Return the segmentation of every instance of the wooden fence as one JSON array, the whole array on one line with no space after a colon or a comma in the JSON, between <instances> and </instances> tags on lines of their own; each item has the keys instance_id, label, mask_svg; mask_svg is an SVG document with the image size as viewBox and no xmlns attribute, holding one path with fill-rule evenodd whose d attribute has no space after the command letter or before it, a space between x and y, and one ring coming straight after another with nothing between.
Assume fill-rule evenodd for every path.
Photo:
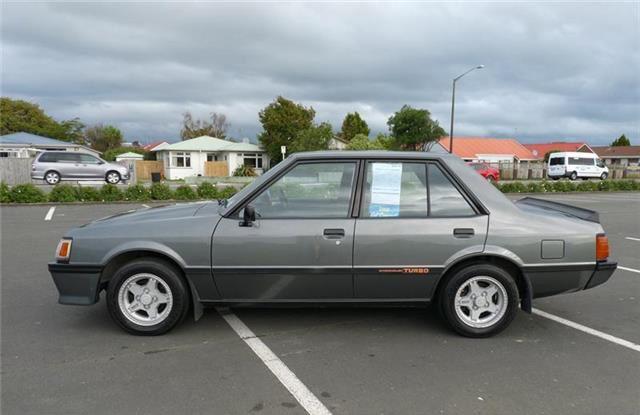
<instances>
[{"instance_id":1,"label":"wooden fence","mask_svg":"<svg viewBox=\"0 0 640 415\"><path fill-rule=\"evenodd\" d=\"M224 177L229 176L228 165L227 161L207 161L204 165L204 175L208 177Z\"/></svg>"},{"instance_id":2,"label":"wooden fence","mask_svg":"<svg viewBox=\"0 0 640 415\"><path fill-rule=\"evenodd\" d=\"M162 178L164 178L164 166L163 161L137 160L135 163L135 181L146 180L151 180L151 173L160 173Z\"/></svg>"},{"instance_id":3,"label":"wooden fence","mask_svg":"<svg viewBox=\"0 0 640 415\"><path fill-rule=\"evenodd\" d=\"M33 159L31 158L4 158L0 158L0 182L3 182L9 185L13 185L31 183L31 167Z\"/></svg>"}]
</instances>

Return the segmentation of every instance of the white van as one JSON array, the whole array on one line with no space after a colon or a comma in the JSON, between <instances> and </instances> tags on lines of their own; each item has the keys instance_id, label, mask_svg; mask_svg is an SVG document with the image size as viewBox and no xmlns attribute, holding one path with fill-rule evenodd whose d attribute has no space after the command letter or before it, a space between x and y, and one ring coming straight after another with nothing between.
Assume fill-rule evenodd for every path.
<instances>
[{"instance_id":1,"label":"white van","mask_svg":"<svg viewBox=\"0 0 640 415\"><path fill-rule=\"evenodd\" d=\"M580 152L559 152L557 153L551 153L549 157L547 174L549 178L556 180L562 177L567 177L571 180L575 180L578 178L588 179L589 178L599 178L604 181L608 176L609 171L602 160L598 158L596 154Z\"/></svg>"}]
</instances>

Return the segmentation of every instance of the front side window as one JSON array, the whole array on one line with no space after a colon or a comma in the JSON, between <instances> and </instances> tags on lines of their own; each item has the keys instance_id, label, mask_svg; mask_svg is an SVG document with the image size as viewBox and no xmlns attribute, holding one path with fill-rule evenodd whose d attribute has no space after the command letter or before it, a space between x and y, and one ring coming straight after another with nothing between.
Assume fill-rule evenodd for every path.
<instances>
[{"instance_id":1,"label":"front side window","mask_svg":"<svg viewBox=\"0 0 640 415\"><path fill-rule=\"evenodd\" d=\"M362 217L428 217L427 172L426 163L378 162L368 163L363 204Z\"/></svg>"},{"instance_id":2,"label":"front side window","mask_svg":"<svg viewBox=\"0 0 640 415\"><path fill-rule=\"evenodd\" d=\"M173 164L172 162L173 167L191 167L191 153L187 152L177 152L173 157Z\"/></svg>"},{"instance_id":3,"label":"front side window","mask_svg":"<svg viewBox=\"0 0 640 415\"><path fill-rule=\"evenodd\" d=\"M68 153L58 153L54 156L58 163L59 162L64 163L79 163L80 161L80 155L76 153L72 153L70 152Z\"/></svg>"},{"instance_id":4,"label":"front side window","mask_svg":"<svg viewBox=\"0 0 640 415\"><path fill-rule=\"evenodd\" d=\"M80 159L82 163L89 164L99 164L100 162L96 157L86 154L80 154Z\"/></svg>"},{"instance_id":5,"label":"front side window","mask_svg":"<svg viewBox=\"0 0 640 415\"><path fill-rule=\"evenodd\" d=\"M255 209L260 218L266 219L275 218L347 218L349 214L356 162L337 162L335 163L312 163L300 164L289 171L263 191L250 203Z\"/></svg>"}]
</instances>

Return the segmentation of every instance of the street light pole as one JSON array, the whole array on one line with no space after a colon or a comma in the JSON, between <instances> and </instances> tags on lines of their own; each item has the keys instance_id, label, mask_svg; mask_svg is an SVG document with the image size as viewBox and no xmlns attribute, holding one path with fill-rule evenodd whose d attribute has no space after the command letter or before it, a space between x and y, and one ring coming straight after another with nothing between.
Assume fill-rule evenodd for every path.
<instances>
[{"instance_id":1,"label":"street light pole","mask_svg":"<svg viewBox=\"0 0 640 415\"><path fill-rule=\"evenodd\" d=\"M452 90L452 98L451 117L450 134L449 153L453 153L453 138L454 122L455 102L455 98L456 82L463 77L469 73L477 69L483 69L485 65L479 65L472 68L455 78L453 79Z\"/></svg>"}]
</instances>

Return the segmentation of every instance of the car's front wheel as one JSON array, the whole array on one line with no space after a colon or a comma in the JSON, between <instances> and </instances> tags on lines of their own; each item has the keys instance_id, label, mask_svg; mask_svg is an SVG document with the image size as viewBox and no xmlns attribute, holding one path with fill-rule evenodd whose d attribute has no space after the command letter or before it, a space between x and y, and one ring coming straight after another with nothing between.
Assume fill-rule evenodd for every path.
<instances>
[{"instance_id":1,"label":"car's front wheel","mask_svg":"<svg viewBox=\"0 0 640 415\"><path fill-rule=\"evenodd\" d=\"M121 177L119 173L115 171L111 171L106 174L106 175L105 179L107 183L112 184L116 184L120 182L121 181Z\"/></svg>"},{"instance_id":2,"label":"car's front wheel","mask_svg":"<svg viewBox=\"0 0 640 415\"><path fill-rule=\"evenodd\" d=\"M169 263L153 258L142 258L126 264L115 273L108 284L107 295L108 310L115 322L128 332L139 335L158 335L168 332L185 318L189 308L189 299L188 288L179 271Z\"/></svg>"},{"instance_id":3,"label":"car's front wheel","mask_svg":"<svg viewBox=\"0 0 640 415\"><path fill-rule=\"evenodd\" d=\"M512 276L504 270L491 264L476 264L461 269L446 280L439 299L441 312L451 327L460 334L469 337L487 337L497 334L506 328L515 317L518 307L518 288Z\"/></svg>"},{"instance_id":4,"label":"car's front wheel","mask_svg":"<svg viewBox=\"0 0 640 415\"><path fill-rule=\"evenodd\" d=\"M600 177L601 180L606 180L608 176L609 175L605 172L603 172Z\"/></svg>"}]
</instances>

